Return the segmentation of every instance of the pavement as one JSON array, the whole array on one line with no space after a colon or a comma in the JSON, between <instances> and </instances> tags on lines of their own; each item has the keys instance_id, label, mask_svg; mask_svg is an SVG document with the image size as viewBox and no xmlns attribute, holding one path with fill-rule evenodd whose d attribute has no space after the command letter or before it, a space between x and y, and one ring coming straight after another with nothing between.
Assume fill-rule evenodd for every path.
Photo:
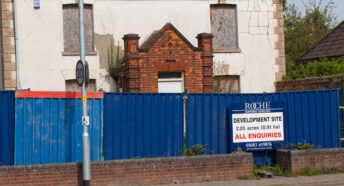
<instances>
[{"instance_id":1,"label":"pavement","mask_svg":"<svg viewBox=\"0 0 344 186\"><path fill-rule=\"evenodd\" d=\"M344 186L344 173L339 173L341 174L331 174L315 176L309 176L287 177L283 177L275 176L272 178L266 178L257 180L253 179L247 180L239 180L225 181L205 182L195 183L175 184L165 184L162 186L178 186L176 185L185 186L228 186L226 185L233 186L252 186L250 185L257 186L292 186L290 185L297 186Z\"/></svg>"}]
</instances>

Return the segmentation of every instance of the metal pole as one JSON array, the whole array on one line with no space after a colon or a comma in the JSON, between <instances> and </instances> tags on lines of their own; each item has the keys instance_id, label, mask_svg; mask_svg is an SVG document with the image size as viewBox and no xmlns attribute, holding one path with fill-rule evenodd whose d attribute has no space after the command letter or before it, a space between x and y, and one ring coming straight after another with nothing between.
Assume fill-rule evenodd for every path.
<instances>
[{"instance_id":1,"label":"metal pole","mask_svg":"<svg viewBox=\"0 0 344 186\"><path fill-rule=\"evenodd\" d=\"M82 121L83 125L83 132L82 136L83 150L83 178L84 186L89 186L90 184L90 177L91 179L90 170L90 147L88 129L88 125ZM84 4L83 0L79 0L79 5L78 3L79 11L79 21L80 41L80 57L83 64L85 66L85 46L84 25ZM82 93L82 114L83 118L88 116L87 115L87 99L85 83L84 84L83 82L81 91ZM83 77L85 77L85 69L83 72Z\"/></svg>"},{"instance_id":2,"label":"metal pole","mask_svg":"<svg viewBox=\"0 0 344 186\"><path fill-rule=\"evenodd\" d=\"M184 122L183 120L184 130L184 139L186 136L186 111L187 97L188 99L187 94L187 89L185 89L183 98L184 102L183 109L184 117L183 118Z\"/></svg>"}]
</instances>

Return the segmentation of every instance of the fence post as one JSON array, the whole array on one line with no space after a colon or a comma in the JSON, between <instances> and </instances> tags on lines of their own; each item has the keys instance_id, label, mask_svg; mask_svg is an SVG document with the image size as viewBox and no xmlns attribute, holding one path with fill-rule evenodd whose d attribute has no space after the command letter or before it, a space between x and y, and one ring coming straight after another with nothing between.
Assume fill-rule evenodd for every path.
<instances>
[{"instance_id":1,"label":"fence post","mask_svg":"<svg viewBox=\"0 0 344 186\"><path fill-rule=\"evenodd\" d=\"M183 107L183 115L184 113L183 120L184 120L183 123L184 127L183 125L184 129L184 138L186 138L186 103L187 105L186 101L187 103L187 97L188 99L187 94L187 89L185 89L183 99L184 102Z\"/></svg>"},{"instance_id":2,"label":"fence post","mask_svg":"<svg viewBox=\"0 0 344 186\"><path fill-rule=\"evenodd\" d=\"M340 123L341 139L341 145L343 148L343 140L344 140L343 136L344 132L343 128L344 114L344 110L343 112L344 107L343 98L343 86L341 86L340 89L340 121L339 125Z\"/></svg>"}]
</instances>

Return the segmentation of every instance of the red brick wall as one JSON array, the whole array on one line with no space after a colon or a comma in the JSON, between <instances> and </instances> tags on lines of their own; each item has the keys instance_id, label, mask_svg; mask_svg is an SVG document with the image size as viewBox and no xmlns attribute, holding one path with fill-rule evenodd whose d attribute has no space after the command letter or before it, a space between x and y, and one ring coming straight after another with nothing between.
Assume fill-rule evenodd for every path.
<instances>
[{"instance_id":1,"label":"red brick wall","mask_svg":"<svg viewBox=\"0 0 344 186\"><path fill-rule=\"evenodd\" d=\"M203 92L206 93L212 93L213 91L213 67L212 69L213 61L213 45L212 38L213 38L212 34L205 33L201 33L200 35L199 33L197 37L198 41L198 45L202 50L202 57L201 55L202 61L202 66L203 88Z\"/></svg>"},{"instance_id":2,"label":"red brick wall","mask_svg":"<svg viewBox=\"0 0 344 186\"><path fill-rule=\"evenodd\" d=\"M106 185L143 184L152 184L175 183L220 180L228 180L235 179L239 176L252 176L253 172L253 161L251 153L237 153L239 154L200 156L164 158L138 159L92 162L91 167L91 185ZM0 185L82 185L82 168L81 163L68 163L64 164L53 164L41 165L19 166L8 166L0 167Z\"/></svg>"},{"instance_id":3,"label":"red brick wall","mask_svg":"<svg viewBox=\"0 0 344 186\"><path fill-rule=\"evenodd\" d=\"M197 93L209 93L213 92L213 78L212 80L213 73L212 66L213 62L212 41L212 34L203 33L198 35L198 39L199 47L194 47L189 44L172 25L168 24L163 27L164 31L149 49L145 50L140 49L138 44L139 37L135 34L129 34L124 36L125 50L125 76L124 91L129 92L158 92L158 72L170 72L175 71L184 72L184 89L188 89L188 92Z\"/></svg>"},{"instance_id":4,"label":"red brick wall","mask_svg":"<svg viewBox=\"0 0 344 186\"><path fill-rule=\"evenodd\" d=\"M127 34L129 35L125 35L123 39L125 40L124 44L125 60L125 70L124 75L125 73L124 89L122 89L126 92L140 92L140 81L139 60L140 60L138 48L139 42L139 38L137 34ZM123 79L119 79L120 83Z\"/></svg>"},{"instance_id":5,"label":"red brick wall","mask_svg":"<svg viewBox=\"0 0 344 186\"><path fill-rule=\"evenodd\" d=\"M141 87L140 85L141 92L158 92L158 72L179 71L184 71L184 81L185 89L188 89L189 92L203 92L203 75L202 68L201 51L194 51L181 39L177 36L178 35L169 28L157 41L149 51L140 53L141 60L140 61L140 72Z\"/></svg>"},{"instance_id":6,"label":"red brick wall","mask_svg":"<svg viewBox=\"0 0 344 186\"><path fill-rule=\"evenodd\" d=\"M332 76L327 76L325 77L309 78L294 80L280 81L276 83L276 92L292 91L313 90L328 89L332 89L337 88L344 85L344 76L330 77Z\"/></svg>"},{"instance_id":7,"label":"red brick wall","mask_svg":"<svg viewBox=\"0 0 344 186\"><path fill-rule=\"evenodd\" d=\"M305 150L278 150L276 154L276 163L280 165L283 169L292 172L296 172L301 170L306 167L318 169L326 168L329 169L339 169L344 168L344 148L336 148L334 149L327 149Z\"/></svg>"}]
</instances>

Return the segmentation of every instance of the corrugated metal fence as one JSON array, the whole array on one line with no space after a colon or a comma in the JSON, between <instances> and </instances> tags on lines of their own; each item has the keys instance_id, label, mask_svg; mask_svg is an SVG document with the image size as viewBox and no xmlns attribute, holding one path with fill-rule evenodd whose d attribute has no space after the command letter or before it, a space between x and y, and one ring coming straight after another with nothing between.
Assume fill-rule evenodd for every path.
<instances>
[{"instance_id":1,"label":"corrugated metal fence","mask_svg":"<svg viewBox=\"0 0 344 186\"><path fill-rule=\"evenodd\" d=\"M284 145L294 144L305 141L312 144L326 148L341 147L340 136L339 107L339 90L321 90L317 91L288 92L276 93L252 94L189 94L187 104L187 148L197 144L204 144L208 150L218 154L231 152L235 151L238 146L237 144L234 145L228 134L229 132L228 109L231 103L254 102L262 101L279 102L285 103L285 138Z\"/></svg>"},{"instance_id":2,"label":"corrugated metal fence","mask_svg":"<svg viewBox=\"0 0 344 186\"><path fill-rule=\"evenodd\" d=\"M176 156L181 155L183 148L183 103L182 94L155 94L133 93L104 93L104 158L105 160L141 157L153 157Z\"/></svg>"},{"instance_id":3,"label":"corrugated metal fence","mask_svg":"<svg viewBox=\"0 0 344 186\"><path fill-rule=\"evenodd\" d=\"M80 93L68 92L36 92L25 91L21 92L16 92L15 107L15 140L14 165L56 163L82 161L82 130L81 115L82 117L81 97ZM90 125L89 129L91 149L91 161L102 160L102 111L103 107L102 94L98 93L93 94L89 93L87 107L90 118Z\"/></svg>"},{"instance_id":4,"label":"corrugated metal fence","mask_svg":"<svg viewBox=\"0 0 344 186\"><path fill-rule=\"evenodd\" d=\"M102 147L104 151L104 160L143 157L153 157L176 156L181 155L183 148L183 94L114 93L105 93L103 97L88 97L88 110L90 115L91 160L102 160ZM340 137L339 102L339 90L324 90L322 91L312 91L258 94L188 94L186 114L186 142L188 148L196 144L204 144L209 153L219 154L233 152L239 146L233 143L229 136L229 108L231 103L254 102L260 101L281 102L285 105L284 117L285 135L284 145L294 144L304 141L325 148L341 147ZM13 92L0 92L0 109L1 113L0 128L0 162L7 165L18 164L52 163L76 161L82 161L82 148L81 137L82 133L81 120L81 102L80 95L71 95L65 92L16 92L16 99ZM256 163L262 160L257 158ZM104 130L102 127L104 117Z\"/></svg>"},{"instance_id":5,"label":"corrugated metal fence","mask_svg":"<svg viewBox=\"0 0 344 186\"><path fill-rule=\"evenodd\" d=\"M15 103L14 95L14 91L0 91L0 163L6 165L12 165L14 160L14 107L14 101Z\"/></svg>"}]
</instances>

